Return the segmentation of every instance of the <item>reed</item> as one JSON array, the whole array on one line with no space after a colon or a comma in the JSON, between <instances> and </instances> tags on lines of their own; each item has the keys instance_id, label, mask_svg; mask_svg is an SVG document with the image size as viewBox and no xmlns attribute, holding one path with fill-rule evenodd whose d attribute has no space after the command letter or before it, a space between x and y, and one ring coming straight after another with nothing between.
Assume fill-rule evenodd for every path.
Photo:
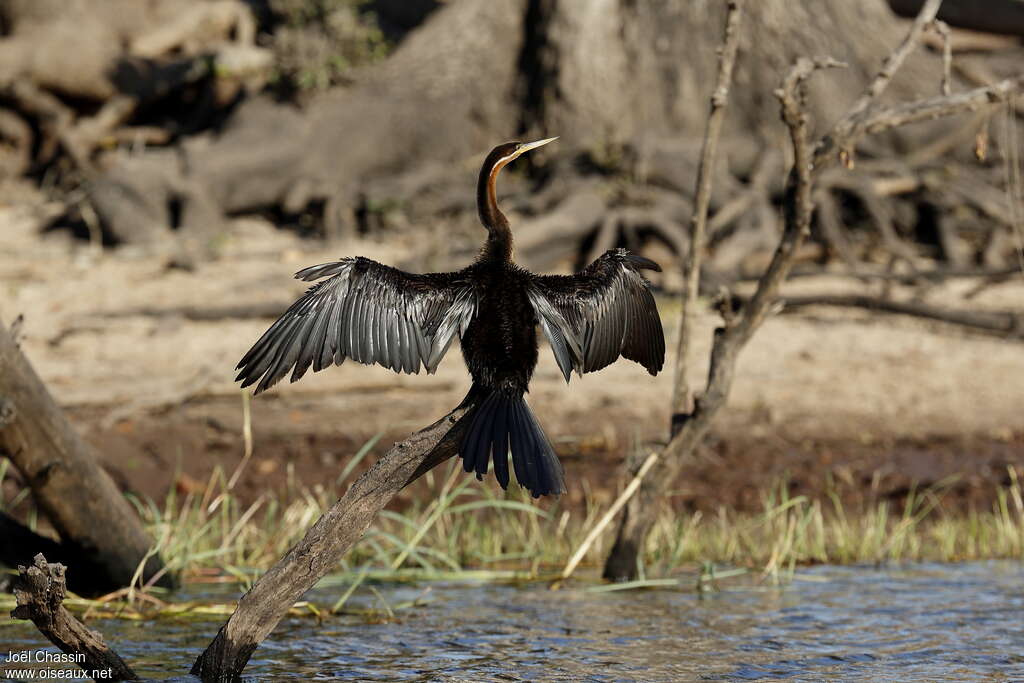
<instances>
[{"instance_id":1,"label":"reed","mask_svg":"<svg viewBox=\"0 0 1024 683\"><path fill-rule=\"evenodd\" d=\"M950 562L1003 558L1024 558L1024 497L1019 474L1010 468L1010 484L1000 489L990 511L944 512L939 504L951 481L912 491L900 507L884 501L856 510L846 509L836 493L817 499L790 495L784 485L766 489L760 513L745 513L722 508L713 514L662 511L644 556L644 579L702 566L741 567L773 581L783 580L796 565L935 561ZM570 509L556 500L543 509L516 488L503 493L489 481L477 482L452 461L413 486L410 505L401 511L387 510L342 562L338 572L371 574L375 579L416 580L465 576L478 580L522 580L543 578L560 569L606 510L588 494L581 508ZM201 580L216 568L244 585L279 558L333 502L341 490L330 487L295 488L279 499L266 494L246 505L229 489L224 473L214 473L202 495L169 495L161 506L151 501L135 501L170 570ZM611 527L599 536L583 558L583 566L597 566L608 550L613 531Z\"/></svg>"},{"instance_id":2,"label":"reed","mask_svg":"<svg viewBox=\"0 0 1024 683\"><path fill-rule=\"evenodd\" d=\"M662 509L645 553L640 581L614 588L595 586L594 590L618 590L691 582L673 576L697 574L697 589L741 571L767 582L787 582L796 566L820 563L844 564L919 561L953 562L1005 558L1024 559L1024 495L1019 473L1010 467L1010 484L1000 489L990 510L949 513L938 505L951 481L911 492L900 507L884 501L857 510L846 509L836 493L817 499L791 495L781 484L765 490L760 512L748 513L722 508L713 514ZM346 585L335 605L314 607L314 611L343 611L348 595L367 582L413 582L448 580L515 582L553 579L606 510L588 493L581 508L569 508L557 500L541 508L517 487L503 493L490 481L478 482L452 461L413 485L406 509L386 511L322 585ZM202 492L179 495L173 488L162 502L132 498L168 568L188 582L231 582L246 587L302 537L308 527L334 502L354 470L348 467L345 477L332 485L301 488L292 481L283 496L264 494L245 504L232 488L237 478L216 469ZM599 567L614 537L611 524L587 550L581 566ZM159 611L159 593L148 586L137 585L110 600L135 602L140 594L152 596ZM106 614L109 608L91 603L85 607ZM592 570L576 580L596 582Z\"/></svg>"}]
</instances>

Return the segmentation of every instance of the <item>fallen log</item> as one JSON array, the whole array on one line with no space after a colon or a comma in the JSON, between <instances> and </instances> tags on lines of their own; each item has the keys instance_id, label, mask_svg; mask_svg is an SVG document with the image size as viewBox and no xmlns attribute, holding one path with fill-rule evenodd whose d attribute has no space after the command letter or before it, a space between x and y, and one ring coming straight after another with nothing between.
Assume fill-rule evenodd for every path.
<instances>
[{"instance_id":1,"label":"fallen log","mask_svg":"<svg viewBox=\"0 0 1024 683\"><path fill-rule=\"evenodd\" d=\"M854 308L859 308L872 311L934 320L1008 338L1024 338L1024 313L1008 311L974 311L950 309L917 302L904 302L863 295L808 295L779 298L783 308L783 312L813 306L824 306Z\"/></svg>"},{"instance_id":2,"label":"fallen log","mask_svg":"<svg viewBox=\"0 0 1024 683\"><path fill-rule=\"evenodd\" d=\"M438 465L455 455L464 426L459 420L473 407L469 404L460 406L436 422L396 444L353 484L347 492L309 529L304 537L242 597L237 608L193 666L190 672L204 681L236 681L258 645L267 637L296 601L334 567L344 554L365 532L377 515L399 491ZM86 654L96 658L98 669L111 668L115 680L131 680L137 677L124 662L104 645L98 633L90 632L60 606L64 593L64 566L48 564L40 553L31 568L18 567L23 576L19 606L11 616L32 620L44 635L66 652Z\"/></svg>"},{"instance_id":3,"label":"fallen log","mask_svg":"<svg viewBox=\"0 0 1024 683\"><path fill-rule=\"evenodd\" d=\"M145 560L142 581L156 578L156 585L173 588L172 576L165 572L160 558L149 553L153 544L128 502L68 421L4 325L0 322L0 454L10 459L31 488L35 500L61 538L61 544L75 560L76 570L82 574L80 593L96 595L103 594L130 584L140 564Z\"/></svg>"}]
</instances>

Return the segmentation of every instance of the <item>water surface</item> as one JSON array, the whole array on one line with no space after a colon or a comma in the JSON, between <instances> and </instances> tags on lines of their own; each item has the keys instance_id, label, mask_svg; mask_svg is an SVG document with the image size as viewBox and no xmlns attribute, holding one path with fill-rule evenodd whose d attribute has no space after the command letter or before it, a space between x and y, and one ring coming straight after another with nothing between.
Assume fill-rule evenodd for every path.
<instances>
[{"instance_id":1,"label":"water surface","mask_svg":"<svg viewBox=\"0 0 1024 683\"><path fill-rule=\"evenodd\" d=\"M720 592L700 595L686 588L594 593L582 586L551 592L544 585L430 584L427 605L400 611L395 621L374 624L361 617L332 617L319 624L313 619L288 618L257 651L247 670L251 680L311 679L384 680L608 681L777 680L1024 681L1024 564L993 562L956 565L917 565L889 568L824 566L798 570L792 584L767 588L747 579L725 581ZM221 621L191 620L132 622L107 620L91 622L141 674L155 678L178 678L217 631ZM32 629L7 623L0 627L1 652L40 647L40 637ZM393 604L419 597L427 586L377 585L385 600ZM331 604L345 587L312 590L308 598L320 604ZM378 601L369 591L361 590L358 599L368 606Z\"/></svg>"}]
</instances>

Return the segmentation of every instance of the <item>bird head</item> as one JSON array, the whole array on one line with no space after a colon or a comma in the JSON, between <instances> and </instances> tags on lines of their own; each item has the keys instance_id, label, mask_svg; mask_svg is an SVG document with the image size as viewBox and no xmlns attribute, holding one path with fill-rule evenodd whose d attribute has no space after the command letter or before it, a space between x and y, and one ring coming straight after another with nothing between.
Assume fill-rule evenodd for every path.
<instances>
[{"instance_id":1,"label":"bird head","mask_svg":"<svg viewBox=\"0 0 1024 683\"><path fill-rule=\"evenodd\" d=\"M509 163L513 161L523 154L558 139L558 136L531 142L510 142L500 145L493 150L489 156L491 174L496 175L499 170Z\"/></svg>"}]
</instances>

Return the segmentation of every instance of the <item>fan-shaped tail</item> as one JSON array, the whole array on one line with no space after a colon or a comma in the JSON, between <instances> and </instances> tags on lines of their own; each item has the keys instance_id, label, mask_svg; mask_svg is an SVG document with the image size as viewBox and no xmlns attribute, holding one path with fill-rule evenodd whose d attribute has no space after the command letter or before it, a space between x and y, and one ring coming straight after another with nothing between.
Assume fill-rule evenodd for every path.
<instances>
[{"instance_id":1,"label":"fan-shaped tail","mask_svg":"<svg viewBox=\"0 0 1024 683\"><path fill-rule=\"evenodd\" d=\"M480 479L488 472L489 463L493 460L495 476L502 488L507 488L509 481L508 457L510 452L517 481L535 497L565 493L564 472L551 444L526 401L523 394L482 388L475 386L466 399L475 398L476 408L464 418L470 422L460 445L460 455L466 472L475 472Z\"/></svg>"}]
</instances>

